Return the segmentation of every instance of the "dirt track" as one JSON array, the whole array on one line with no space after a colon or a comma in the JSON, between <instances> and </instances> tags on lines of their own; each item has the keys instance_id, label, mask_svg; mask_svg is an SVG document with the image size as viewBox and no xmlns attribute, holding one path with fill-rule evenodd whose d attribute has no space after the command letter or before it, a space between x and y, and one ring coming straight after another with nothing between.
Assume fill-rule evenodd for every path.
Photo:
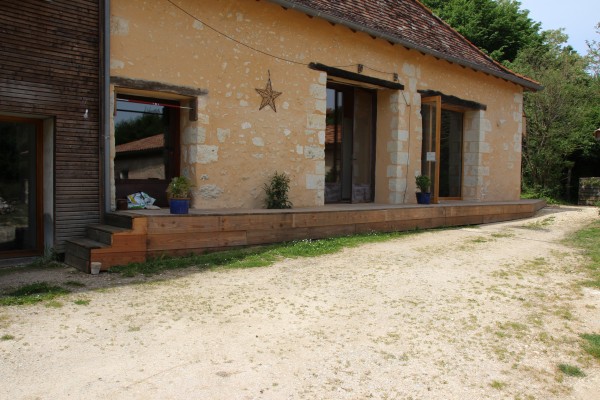
<instances>
[{"instance_id":1,"label":"dirt track","mask_svg":"<svg viewBox=\"0 0 600 400\"><path fill-rule=\"evenodd\" d=\"M600 291L582 288L575 284L584 278L579 252L560 243L566 234L599 217L595 208L545 208L536 218L484 226L428 232L378 244L370 244L320 258L284 260L269 268L205 272L186 270L149 279L128 280L115 275L87 276L69 269L0 275L0 290L27 281L77 281L86 285L79 292L60 298L60 304L0 307L0 335L11 335L14 339L0 341L0 399L6 399L421 399L600 399L600 363L581 352L579 334L600 332ZM564 376L556 367L562 363L578 366L588 375L582 379ZM76 305L75 300L90 300L88 305Z\"/></svg>"}]
</instances>

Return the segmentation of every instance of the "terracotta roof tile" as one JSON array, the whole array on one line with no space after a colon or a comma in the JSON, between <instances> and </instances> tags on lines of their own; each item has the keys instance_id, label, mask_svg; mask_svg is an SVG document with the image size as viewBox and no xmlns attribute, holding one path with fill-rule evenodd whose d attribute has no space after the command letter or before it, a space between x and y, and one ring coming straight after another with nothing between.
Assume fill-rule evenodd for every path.
<instances>
[{"instance_id":1,"label":"terracotta roof tile","mask_svg":"<svg viewBox=\"0 0 600 400\"><path fill-rule=\"evenodd\" d=\"M330 21L348 26L353 29L362 28L372 34L416 50L504 78L536 90L541 88L537 82L518 74L506 68L492 59L443 21L434 15L430 10L417 0L347 0L343 1L321 0L270 0L278 4L299 10Z\"/></svg>"},{"instance_id":2,"label":"terracotta roof tile","mask_svg":"<svg viewBox=\"0 0 600 400\"><path fill-rule=\"evenodd\" d=\"M126 143L115 146L115 152L118 153L140 151L154 149L158 149L164 147L164 134L158 134L153 136L152 136Z\"/></svg>"}]
</instances>

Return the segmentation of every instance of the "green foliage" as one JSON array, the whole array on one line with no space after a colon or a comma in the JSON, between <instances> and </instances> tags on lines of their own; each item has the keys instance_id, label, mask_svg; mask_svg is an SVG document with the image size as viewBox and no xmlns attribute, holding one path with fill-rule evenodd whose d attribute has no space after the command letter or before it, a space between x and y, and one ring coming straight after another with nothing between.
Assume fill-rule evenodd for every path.
<instances>
[{"instance_id":1,"label":"green foliage","mask_svg":"<svg viewBox=\"0 0 600 400\"><path fill-rule=\"evenodd\" d=\"M115 125L115 144L117 145L164 133L167 125L167 114L160 115L148 113L150 114L145 114L138 118L121 121Z\"/></svg>"},{"instance_id":2,"label":"green foliage","mask_svg":"<svg viewBox=\"0 0 600 400\"><path fill-rule=\"evenodd\" d=\"M528 46L534 45L540 42L538 34L541 25L529 18L529 11L520 9L520 2L512 0L423 0L424 4L431 8L433 12L494 59L501 62L514 60L520 50Z\"/></svg>"},{"instance_id":3,"label":"green foliage","mask_svg":"<svg viewBox=\"0 0 600 400\"><path fill-rule=\"evenodd\" d=\"M594 357L600 360L600 334L585 334L580 336L587 341L584 345L584 350Z\"/></svg>"},{"instance_id":4,"label":"green foliage","mask_svg":"<svg viewBox=\"0 0 600 400\"><path fill-rule=\"evenodd\" d=\"M16 338L12 335L7 334L0 336L0 340L3 341L13 340Z\"/></svg>"},{"instance_id":5,"label":"green foliage","mask_svg":"<svg viewBox=\"0 0 600 400\"><path fill-rule=\"evenodd\" d=\"M132 263L122 266L111 268L111 272L116 272L128 277L140 274L151 275L167 270L185 268L194 266L200 269L233 269L269 266L281 259L289 258L312 257L335 253L344 248L358 246L362 244L380 242L404 236L411 234L406 232L394 232L390 233L372 233L317 240L304 240L266 246L238 249L198 255L194 254L184 257L160 257L141 263Z\"/></svg>"},{"instance_id":6,"label":"green foliage","mask_svg":"<svg viewBox=\"0 0 600 400\"><path fill-rule=\"evenodd\" d=\"M431 180L428 176L424 175L418 175L420 176L416 176L416 184L422 193L428 193L430 189L431 181Z\"/></svg>"},{"instance_id":7,"label":"green foliage","mask_svg":"<svg viewBox=\"0 0 600 400\"><path fill-rule=\"evenodd\" d=\"M288 197L290 182L290 178L284 173L275 172L273 176L270 179L269 183L265 183L263 188L266 194L265 205L267 209L287 209L292 208L293 204Z\"/></svg>"},{"instance_id":8,"label":"green foliage","mask_svg":"<svg viewBox=\"0 0 600 400\"><path fill-rule=\"evenodd\" d=\"M586 373L583 373L579 367L570 365L568 364L559 364L558 369L566 375L576 377L584 377Z\"/></svg>"},{"instance_id":9,"label":"green foliage","mask_svg":"<svg viewBox=\"0 0 600 400\"><path fill-rule=\"evenodd\" d=\"M31 284L25 285L0 297L0 305L19 305L32 304L47 300L51 300L58 296L70 293L70 291L59 286L50 285L48 282L38 282Z\"/></svg>"},{"instance_id":10,"label":"green foliage","mask_svg":"<svg viewBox=\"0 0 600 400\"><path fill-rule=\"evenodd\" d=\"M570 46L566 46L567 37L560 31L546 31L541 34L543 41L541 45L532 46L522 50L514 62L509 64L511 68L540 82L545 87L542 91L525 93L524 102L524 109L527 119L527 133L523 140L523 184L534 191L547 193L550 197L558 197L564 190L566 171L573 167L578 155L590 155L598 145L593 138L592 133L600 122L600 80L587 74L588 59L579 55Z\"/></svg>"},{"instance_id":11,"label":"green foliage","mask_svg":"<svg viewBox=\"0 0 600 400\"><path fill-rule=\"evenodd\" d=\"M182 176L177 177L173 177L166 190L168 194L169 198L180 199L185 199L191 197L191 192L193 185L188 177Z\"/></svg>"}]
</instances>

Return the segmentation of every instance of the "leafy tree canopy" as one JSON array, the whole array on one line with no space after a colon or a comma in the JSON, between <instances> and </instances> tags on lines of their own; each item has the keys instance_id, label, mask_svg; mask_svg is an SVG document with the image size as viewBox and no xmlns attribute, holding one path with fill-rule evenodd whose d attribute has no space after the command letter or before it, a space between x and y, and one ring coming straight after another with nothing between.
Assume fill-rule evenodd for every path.
<instances>
[{"instance_id":1,"label":"leafy tree canopy","mask_svg":"<svg viewBox=\"0 0 600 400\"><path fill-rule=\"evenodd\" d=\"M513 61L520 50L528 46L540 43L540 37L538 33L541 25L528 17L529 11L520 9L520 2L512 0L423 0L424 4L430 8L438 16L477 46L497 61Z\"/></svg>"}]
</instances>

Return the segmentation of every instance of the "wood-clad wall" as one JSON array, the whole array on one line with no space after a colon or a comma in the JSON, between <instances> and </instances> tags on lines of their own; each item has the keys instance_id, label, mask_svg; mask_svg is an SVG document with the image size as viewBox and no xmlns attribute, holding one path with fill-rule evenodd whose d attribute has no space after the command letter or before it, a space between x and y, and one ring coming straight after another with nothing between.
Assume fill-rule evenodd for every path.
<instances>
[{"instance_id":1,"label":"wood-clad wall","mask_svg":"<svg viewBox=\"0 0 600 400\"><path fill-rule=\"evenodd\" d=\"M84 235L86 225L99 222L101 215L101 191L99 149L100 71L100 0L0 0L0 114L17 114L54 119L54 233L55 243L44 243L62 252L64 239Z\"/></svg>"}]
</instances>

